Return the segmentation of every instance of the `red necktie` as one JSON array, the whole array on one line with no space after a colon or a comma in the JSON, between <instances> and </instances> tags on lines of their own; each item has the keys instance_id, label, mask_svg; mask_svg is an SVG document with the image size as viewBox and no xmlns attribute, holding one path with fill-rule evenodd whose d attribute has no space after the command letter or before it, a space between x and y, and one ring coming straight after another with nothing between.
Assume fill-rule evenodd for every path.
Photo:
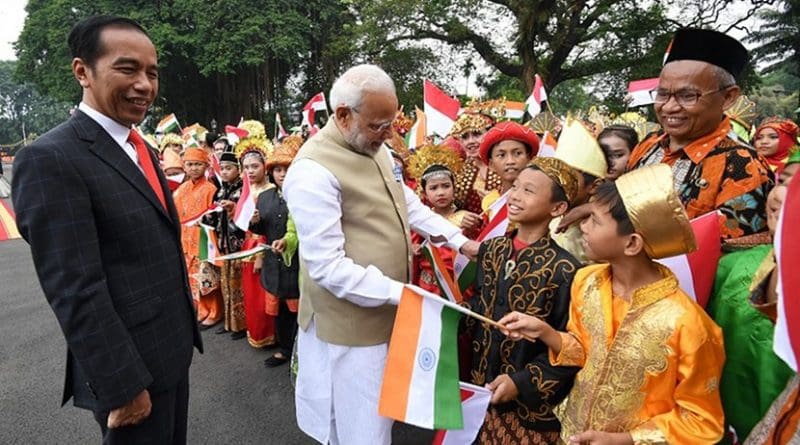
<instances>
[{"instance_id":1,"label":"red necktie","mask_svg":"<svg viewBox=\"0 0 800 445\"><path fill-rule=\"evenodd\" d=\"M141 167L147 180L165 209L167 208L163 190L161 186L150 155L149 150L146 146L141 136L133 129L129 134L128 140L135 148L140 167Z\"/></svg>"}]
</instances>

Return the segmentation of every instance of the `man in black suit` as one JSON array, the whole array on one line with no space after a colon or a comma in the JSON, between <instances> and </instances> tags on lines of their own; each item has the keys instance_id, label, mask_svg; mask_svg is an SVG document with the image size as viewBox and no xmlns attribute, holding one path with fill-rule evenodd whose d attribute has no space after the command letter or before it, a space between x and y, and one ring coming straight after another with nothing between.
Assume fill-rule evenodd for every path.
<instances>
[{"instance_id":1,"label":"man in black suit","mask_svg":"<svg viewBox=\"0 0 800 445\"><path fill-rule=\"evenodd\" d=\"M104 443L185 443L188 405L188 371L194 347L202 352L180 241L180 224L167 184L156 159L130 127L141 121L158 93L158 71L156 50L145 31L135 22L121 17L95 16L74 25L68 40L73 59L72 70L83 90L82 102L72 117L16 154L12 187L19 231L30 245L40 284L63 330L68 350L63 403L73 397L75 406L91 410L102 429Z\"/></svg>"}]
</instances>

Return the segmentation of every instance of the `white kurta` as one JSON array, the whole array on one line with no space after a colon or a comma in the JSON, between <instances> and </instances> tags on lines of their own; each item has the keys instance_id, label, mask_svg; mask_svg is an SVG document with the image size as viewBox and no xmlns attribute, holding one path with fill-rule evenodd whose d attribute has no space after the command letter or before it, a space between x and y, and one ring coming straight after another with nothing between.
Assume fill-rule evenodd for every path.
<instances>
[{"instance_id":1,"label":"white kurta","mask_svg":"<svg viewBox=\"0 0 800 445\"><path fill-rule=\"evenodd\" d=\"M321 443L363 445L391 444L391 420L378 415L377 407L388 344L365 347L351 347L330 344L318 339L313 319L308 331L298 330L298 374L295 395L297 421L300 429ZM303 159L293 164L286 177L283 189L289 210L296 225L299 242L299 252L311 279L334 295L358 305L370 307L399 302L404 283L392 280L372 265L365 267L354 263L344 252L344 236L341 226L341 191L339 183L331 172L313 160ZM409 188L404 186L409 222L413 230L425 236L442 236L448 240L447 246L457 250L467 241L459 229L425 206Z\"/></svg>"}]
</instances>

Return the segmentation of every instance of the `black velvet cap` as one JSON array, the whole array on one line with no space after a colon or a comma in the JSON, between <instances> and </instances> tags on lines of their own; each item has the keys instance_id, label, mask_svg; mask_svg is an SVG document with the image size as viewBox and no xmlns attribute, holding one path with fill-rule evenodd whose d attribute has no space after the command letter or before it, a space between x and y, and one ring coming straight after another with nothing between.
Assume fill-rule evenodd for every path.
<instances>
[{"instance_id":1,"label":"black velvet cap","mask_svg":"<svg viewBox=\"0 0 800 445\"><path fill-rule=\"evenodd\" d=\"M724 69L738 79L748 60L748 54L746 48L737 40L723 33L711 30L691 28L684 28L676 31L664 64L680 60L696 60L706 62Z\"/></svg>"},{"instance_id":2,"label":"black velvet cap","mask_svg":"<svg viewBox=\"0 0 800 445\"><path fill-rule=\"evenodd\" d=\"M220 156L220 161L219 159L220 164L225 163L231 163L239 165L238 164L239 162L234 153L229 151L224 151Z\"/></svg>"}]
</instances>

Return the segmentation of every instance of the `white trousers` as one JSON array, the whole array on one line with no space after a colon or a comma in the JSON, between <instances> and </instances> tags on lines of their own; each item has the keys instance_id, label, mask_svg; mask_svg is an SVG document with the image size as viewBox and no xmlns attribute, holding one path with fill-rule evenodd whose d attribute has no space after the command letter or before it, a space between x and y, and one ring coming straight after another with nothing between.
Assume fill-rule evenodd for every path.
<instances>
[{"instance_id":1,"label":"white trousers","mask_svg":"<svg viewBox=\"0 0 800 445\"><path fill-rule=\"evenodd\" d=\"M393 420L378 415L378 403L388 347L387 343L366 347L352 347L330 344L319 339L316 334L315 325L313 319L308 331L298 330L297 346L298 360L298 373L295 392L296 418L301 430L322 444L340 445L390 445Z\"/></svg>"}]
</instances>

